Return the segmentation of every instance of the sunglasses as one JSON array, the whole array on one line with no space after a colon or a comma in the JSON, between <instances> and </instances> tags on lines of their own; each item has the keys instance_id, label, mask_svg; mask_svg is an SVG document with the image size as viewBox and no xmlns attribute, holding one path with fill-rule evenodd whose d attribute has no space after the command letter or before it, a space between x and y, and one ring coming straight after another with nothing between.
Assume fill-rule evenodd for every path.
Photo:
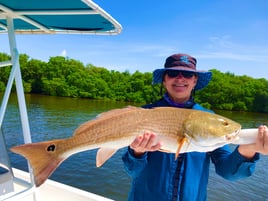
<instances>
[{"instance_id":1,"label":"sunglasses","mask_svg":"<svg viewBox=\"0 0 268 201\"><path fill-rule=\"evenodd\" d=\"M194 72L187 71L171 70L167 70L166 73L167 74L169 78L174 78L178 76L178 75L182 75L184 78L188 78L188 79L193 77L193 76L197 74Z\"/></svg>"}]
</instances>

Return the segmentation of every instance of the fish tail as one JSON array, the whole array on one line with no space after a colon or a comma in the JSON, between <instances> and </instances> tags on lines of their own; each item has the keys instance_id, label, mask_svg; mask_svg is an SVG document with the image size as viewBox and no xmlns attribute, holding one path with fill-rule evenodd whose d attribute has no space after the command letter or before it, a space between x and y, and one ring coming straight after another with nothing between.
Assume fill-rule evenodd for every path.
<instances>
[{"instance_id":1,"label":"fish tail","mask_svg":"<svg viewBox=\"0 0 268 201\"><path fill-rule=\"evenodd\" d=\"M58 145L64 140L54 140L52 141L43 142L37 143L31 143L13 147L12 146L11 151L21 155L25 157L30 163L33 170L35 184L37 187L44 183L47 179L55 170L66 158L62 157L57 151Z\"/></svg>"}]
</instances>

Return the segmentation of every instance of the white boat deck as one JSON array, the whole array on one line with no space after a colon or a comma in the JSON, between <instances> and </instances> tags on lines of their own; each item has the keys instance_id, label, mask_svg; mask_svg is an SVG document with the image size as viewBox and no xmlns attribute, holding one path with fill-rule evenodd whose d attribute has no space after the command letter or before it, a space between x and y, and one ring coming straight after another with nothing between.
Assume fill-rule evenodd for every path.
<instances>
[{"instance_id":1,"label":"white boat deck","mask_svg":"<svg viewBox=\"0 0 268 201\"><path fill-rule=\"evenodd\" d=\"M31 187L29 182L30 180L28 173L17 169L12 169L15 177L14 182L14 192L6 194L0 197L0 201L38 201L95 201L112 201L112 200L95 194L78 189L61 183L50 180L47 180L43 185L38 188L34 187Z\"/></svg>"}]
</instances>

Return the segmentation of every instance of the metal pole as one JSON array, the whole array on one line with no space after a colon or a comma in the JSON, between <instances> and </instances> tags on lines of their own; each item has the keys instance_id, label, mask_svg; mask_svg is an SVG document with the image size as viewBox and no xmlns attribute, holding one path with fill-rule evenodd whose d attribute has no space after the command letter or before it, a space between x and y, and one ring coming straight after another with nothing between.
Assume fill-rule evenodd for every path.
<instances>
[{"instance_id":1,"label":"metal pole","mask_svg":"<svg viewBox=\"0 0 268 201\"><path fill-rule=\"evenodd\" d=\"M12 64L12 68L15 68L15 79L16 89L18 101L21 120L23 135L25 144L26 143L32 143L30 129L27 111L24 93L23 85L20 68L19 59L19 54L17 48L15 37L13 18L9 16L7 16L7 23L9 40ZM28 167L30 175L32 185L34 185L34 180L33 171L28 162ZM35 201L36 201L36 195L34 192L33 197Z\"/></svg>"},{"instance_id":2,"label":"metal pole","mask_svg":"<svg viewBox=\"0 0 268 201\"><path fill-rule=\"evenodd\" d=\"M2 101L0 111L0 129L2 126L3 121L7 106L9 97L11 92L12 86L15 76L16 68L18 66L13 66L10 73L7 85L5 91Z\"/></svg>"}]
</instances>

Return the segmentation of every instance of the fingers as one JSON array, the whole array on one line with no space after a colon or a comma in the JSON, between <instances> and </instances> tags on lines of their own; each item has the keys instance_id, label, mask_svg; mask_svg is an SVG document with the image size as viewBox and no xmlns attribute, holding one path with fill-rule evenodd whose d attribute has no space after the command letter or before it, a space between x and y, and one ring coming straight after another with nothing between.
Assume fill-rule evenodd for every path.
<instances>
[{"instance_id":1,"label":"fingers","mask_svg":"<svg viewBox=\"0 0 268 201\"><path fill-rule=\"evenodd\" d=\"M268 154L268 130L267 126L263 125L261 126L259 126L258 131L258 135L257 146L258 152L264 154Z\"/></svg>"},{"instance_id":2,"label":"fingers","mask_svg":"<svg viewBox=\"0 0 268 201\"><path fill-rule=\"evenodd\" d=\"M140 135L136 137L134 141L130 144L130 146L133 150L137 149L140 145L143 139L143 135Z\"/></svg>"},{"instance_id":3,"label":"fingers","mask_svg":"<svg viewBox=\"0 0 268 201\"><path fill-rule=\"evenodd\" d=\"M255 143L249 144L244 144L239 146L238 149L239 153L246 158L251 159L255 156L256 153L265 154L263 155L268 155L268 130L267 126L263 125L258 127L258 136Z\"/></svg>"},{"instance_id":4,"label":"fingers","mask_svg":"<svg viewBox=\"0 0 268 201\"><path fill-rule=\"evenodd\" d=\"M145 152L152 151L156 151L160 149L161 145L161 144L155 133L150 132L146 132L142 135L140 135L136 137L134 141L130 144L130 148L134 150L134 154L137 155L141 155Z\"/></svg>"},{"instance_id":5,"label":"fingers","mask_svg":"<svg viewBox=\"0 0 268 201\"><path fill-rule=\"evenodd\" d=\"M264 142L263 137L264 139L264 133L265 129L264 126L260 126L258 129L258 138L259 144L262 148L264 146Z\"/></svg>"}]
</instances>

